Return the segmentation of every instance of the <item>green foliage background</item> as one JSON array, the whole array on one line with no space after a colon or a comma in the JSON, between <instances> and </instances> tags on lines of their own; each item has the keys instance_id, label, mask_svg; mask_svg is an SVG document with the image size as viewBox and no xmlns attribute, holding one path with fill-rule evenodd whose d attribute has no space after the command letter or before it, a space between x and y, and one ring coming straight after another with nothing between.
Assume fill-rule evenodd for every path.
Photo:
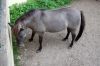
<instances>
[{"instance_id":1,"label":"green foliage background","mask_svg":"<svg viewBox=\"0 0 100 66\"><path fill-rule=\"evenodd\" d=\"M15 24L13 23L15 23L16 19L29 10L34 9L49 9L60 8L61 6L65 6L69 5L72 1L73 0L27 0L27 3L19 4L15 4L11 6L10 7L10 19L11 23ZM19 52L19 48L17 47L16 40L13 39L13 48L14 56L15 66L20 66L19 61L18 55L21 54Z\"/></svg>"}]
</instances>

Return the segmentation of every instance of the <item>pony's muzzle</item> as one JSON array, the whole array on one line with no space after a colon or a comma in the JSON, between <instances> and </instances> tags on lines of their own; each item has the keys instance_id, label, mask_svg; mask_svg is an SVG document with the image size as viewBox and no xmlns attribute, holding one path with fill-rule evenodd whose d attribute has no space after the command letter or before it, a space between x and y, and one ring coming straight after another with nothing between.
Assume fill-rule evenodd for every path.
<instances>
[{"instance_id":1,"label":"pony's muzzle","mask_svg":"<svg viewBox=\"0 0 100 66\"><path fill-rule=\"evenodd\" d=\"M17 43L19 47L25 47L23 40L21 39L19 40L18 38Z\"/></svg>"},{"instance_id":2,"label":"pony's muzzle","mask_svg":"<svg viewBox=\"0 0 100 66\"><path fill-rule=\"evenodd\" d=\"M19 47L25 47L24 43L20 43L22 44L19 44Z\"/></svg>"},{"instance_id":3,"label":"pony's muzzle","mask_svg":"<svg viewBox=\"0 0 100 66\"><path fill-rule=\"evenodd\" d=\"M17 45L20 47L25 47L24 43L17 40Z\"/></svg>"}]
</instances>

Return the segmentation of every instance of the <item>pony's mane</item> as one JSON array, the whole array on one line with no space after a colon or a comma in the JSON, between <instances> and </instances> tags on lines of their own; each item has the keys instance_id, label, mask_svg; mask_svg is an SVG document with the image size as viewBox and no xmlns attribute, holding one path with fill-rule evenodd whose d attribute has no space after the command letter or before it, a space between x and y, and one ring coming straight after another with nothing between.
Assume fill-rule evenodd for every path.
<instances>
[{"instance_id":1,"label":"pony's mane","mask_svg":"<svg viewBox=\"0 0 100 66\"><path fill-rule=\"evenodd\" d=\"M19 22L23 22L23 20L24 20L32 15L35 11L35 9L31 9L33 10L28 10L30 11L26 12L15 21L15 24L18 24Z\"/></svg>"}]
</instances>

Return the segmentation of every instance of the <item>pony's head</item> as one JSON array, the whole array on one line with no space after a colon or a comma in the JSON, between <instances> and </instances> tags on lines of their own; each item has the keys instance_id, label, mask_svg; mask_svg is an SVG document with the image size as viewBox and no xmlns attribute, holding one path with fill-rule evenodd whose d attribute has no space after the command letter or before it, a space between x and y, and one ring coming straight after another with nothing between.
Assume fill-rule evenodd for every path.
<instances>
[{"instance_id":1,"label":"pony's head","mask_svg":"<svg viewBox=\"0 0 100 66\"><path fill-rule=\"evenodd\" d=\"M12 32L16 39L18 46L24 47L24 40L26 36L26 34L24 32L24 28L23 28L21 23L18 23L14 25L10 23L9 24L11 27Z\"/></svg>"}]
</instances>

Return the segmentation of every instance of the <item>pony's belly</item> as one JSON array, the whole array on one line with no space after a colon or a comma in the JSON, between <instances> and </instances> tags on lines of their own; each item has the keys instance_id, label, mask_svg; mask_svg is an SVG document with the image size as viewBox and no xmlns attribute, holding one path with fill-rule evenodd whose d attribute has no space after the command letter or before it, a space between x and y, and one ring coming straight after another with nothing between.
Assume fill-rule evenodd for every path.
<instances>
[{"instance_id":1,"label":"pony's belly","mask_svg":"<svg viewBox=\"0 0 100 66\"><path fill-rule=\"evenodd\" d=\"M59 32L65 30L67 28L66 24L58 24L54 25L55 24L52 25L47 27L46 30L48 32Z\"/></svg>"},{"instance_id":2,"label":"pony's belly","mask_svg":"<svg viewBox=\"0 0 100 66\"><path fill-rule=\"evenodd\" d=\"M65 30L65 28L63 29L58 29L60 30L55 29L47 30L47 32L56 33L54 32L59 32Z\"/></svg>"}]
</instances>

